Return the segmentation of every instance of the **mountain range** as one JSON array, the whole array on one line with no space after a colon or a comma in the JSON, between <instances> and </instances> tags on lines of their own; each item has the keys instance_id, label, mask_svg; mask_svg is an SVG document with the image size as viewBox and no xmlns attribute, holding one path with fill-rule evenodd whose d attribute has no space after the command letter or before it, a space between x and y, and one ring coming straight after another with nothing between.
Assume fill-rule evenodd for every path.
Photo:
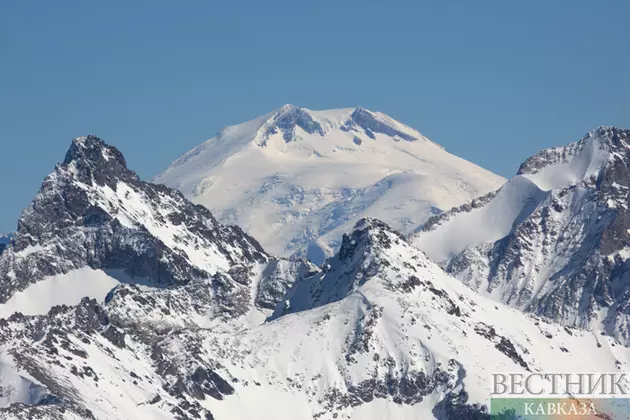
<instances>
[{"instance_id":1,"label":"mountain range","mask_svg":"<svg viewBox=\"0 0 630 420\"><path fill-rule=\"evenodd\" d=\"M501 178L451 155L416 131L382 114L360 109L313 111L287 106L251 122L229 128L179 159L151 183L141 180L127 165L121 152L95 136L77 137L0 248L0 419L206 419L227 420L388 419L487 420L493 372L626 372L630 367L628 332L628 171L629 131L602 126L574 144L542 151L524 162L517 175L503 185ZM409 178L407 188L395 182L383 190L358 191L391 176ZM252 222L242 228L222 222L240 217ZM347 191L347 195L323 194L325 188ZM213 205L226 209L222 217L213 217ZM281 177L265 189L263 179ZM405 201L416 189L419 201ZM255 229L267 232L258 243ZM316 204L317 193L326 204Z\"/></svg>"}]
</instances>

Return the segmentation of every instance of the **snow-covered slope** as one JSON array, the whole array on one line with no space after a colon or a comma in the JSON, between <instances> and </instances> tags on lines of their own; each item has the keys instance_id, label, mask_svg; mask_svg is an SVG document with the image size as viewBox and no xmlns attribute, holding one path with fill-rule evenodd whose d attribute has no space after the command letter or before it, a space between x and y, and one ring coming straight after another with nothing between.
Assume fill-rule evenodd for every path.
<instances>
[{"instance_id":1,"label":"snow-covered slope","mask_svg":"<svg viewBox=\"0 0 630 420\"><path fill-rule=\"evenodd\" d=\"M487 407L492 385L490 372L616 372L630 369L630 350L614 337L553 323L483 297L443 271L395 230L377 219L362 219L341 239L339 251L319 268L309 263L272 257L239 228L220 225L205 207L191 204L178 191L144 182L128 169L120 152L93 136L75 139L65 159L45 181L31 206L24 213L8 246L0 255L0 419L82 420L313 420L404 420L419 419L456 420L488 420Z\"/></svg>"},{"instance_id":2,"label":"snow-covered slope","mask_svg":"<svg viewBox=\"0 0 630 420\"><path fill-rule=\"evenodd\" d=\"M1 380L16 382L20 377L33 383L38 391L37 397L25 402L22 394L14 393L15 405L0 410L0 418L25 418L38 412L42 418L128 419L303 420L319 419L390 420L432 419L447 420L488 420L485 409L491 390L490 372L624 371L630 367L630 351L612 338L555 325L480 296L430 262L423 253L407 244L403 236L377 220L361 220L343 240L339 254L325 263L323 271L300 276L267 323L236 332L197 326L195 302L207 302L194 291L208 290L205 280L197 280L165 290L122 284L111 292L102 306L87 298L75 307L57 307L45 316L14 316L0 322L0 346L7 369Z\"/></svg>"},{"instance_id":3,"label":"snow-covered slope","mask_svg":"<svg viewBox=\"0 0 630 420\"><path fill-rule=\"evenodd\" d=\"M0 305L0 317L8 317L14 313L19 312L26 315L45 315L55 305L75 305L85 296L97 298L101 303L109 291L119 284L119 280L101 270L95 270L89 267L83 267L66 273L47 277L43 280L29 286L25 289L14 294L4 303Z\"/></svg>"},{"instance_id":4,"label":"snow-covered slope","mask_svg":"<svg viewBox=\"0 0 630 420\"><path fill-rule=\"evenodd\" d=\"M216 136L194 148L172 164L154 180L180 190L191 200L209 208L218 219L225 223L236 223L259 240L266 250L277 255L306 255L318 264L337 248L339 239L359 218L369 216L383 219L405 233L423 223L430 215L463 203L499 187L504 179L451 154L416 131L379 112L372 112L362 108L315 111L286 105L279 110L242 124L225 128Z\"/></svg>"},{"instance_id":5,"label":"snow-covered slope","mask_svg":"<svg viewBox=\"0 0 630 420\"><path fill-rule=\"evenodd\" d=\"M527 160L515 176L498 191L429 220L420 231L412 236L413 244L427 253L432 259L442 262L447 270L478 291L516 307L534 312L568 324L601 328L625 342L630 342L630 213L628 209L630 182L630 131L603 126L591 132L580 141L561 147L545 150Z\"/></svg>"}]
</instances>

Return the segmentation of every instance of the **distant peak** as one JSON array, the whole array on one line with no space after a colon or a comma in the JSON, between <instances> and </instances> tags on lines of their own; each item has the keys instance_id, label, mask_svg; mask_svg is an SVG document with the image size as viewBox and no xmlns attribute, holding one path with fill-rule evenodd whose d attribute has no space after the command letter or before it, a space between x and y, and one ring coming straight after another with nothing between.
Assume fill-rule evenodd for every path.
<instances>
[{"instance_id":1,"label":"distant peak","mask_svg":"<svg viewBox=\"0 0 630 420\"><path fill-rule=\"evenodd\" d=\"M262 128L263 140L261 145L265 145L268 137L277 133L281 132L284 139L287 143L295 139L295 128L299 127L306 132L310 134L316 133L322 136L326 135L322 125L314 119L311 114L307 110L290 104L286 104L279 109L266 123Z\"/></svg>"},{"instance_id":2,"label":"distant peak","mask_svg":"<svg viewBox=\"0 0 630 420\"><path fill-rule=\"evenodd\" d=\"M362 113L373 114L373 112L365 108L358 106L360 107L356 107L354 113L358 113L360 114Z\"/></svg>"},{"instance_id":3,"label":"distant peak","mask_svg":"<svg viewBox=\"0 0 630 420\"><path fill-rule=\"evenodd\" d=\"M297 123L301 120L311 120L313 119L309 112L306 109L289 104L283 106L273 115L272 120L276 122L276 124L279 122L286 122Z\"/></svg>"},{"instance_id":4,"label":"distant peak","mask_svg":"<svg viewBox=\"0 0 630 420\"><path fill-rule=\"evenodd\" d=\"M613 149L624 148L630 147L630 130L611 126L599 126L599 127L589 132L583 139L586 140L596 138L603 140L607 145Z\"/></svg>"},{"instance_id":5,"label":"distant peak","mask_svg":"<svg viewBox=\"0 0 630 420\"><path fill-rule=\"evenodd\" d=\"M588 161L595 163L594 158L595 155L604 156L609 156L614 153L620 157L626 155L626 159L630 159L630 130L609 126L600 126L590 131L578 141L562 146L545 149L530 157L523 162L518 170L517 175L537 173L548 166L571 162L579 156L583 156L581 164ZM602 168L605 167L606 159L603 159L598 166ZM590 154L594 155L589 158L585 157Z\"/></svg>"},{"instance_id":6,"label":"distant peak","mask_svg":"<svg viewBox=\"0 0 630 420\"><path fill-rule=\"evenodd\" d=\"M410 128L383 114L373 112L361 107L357 107L351 115L350 118L341 128L345 131L357 131L357 128L361 128L369 138L375 139L377 133L383 134L394 138L398 138L407 141L414 141L422 139L424 137L415 130Z\"/></svg>"},{"instance_id":7,"label":"distant peak","mask_svg":"<svg viewBox=\"0 0 630 420\"><path fill-rule=\"evenodd\" d=\"M386 223L378 219L370 217L366 217L361 219L357 221L350 232L350 236L378 235L382 233L390 233L404 240L404 236Z\"/></svg>"},{"instance_id":8,"label":"distant peak","mask_svg":"<svg viewBox=\"0 0 630 420\"><path fill-rule=\"evenodd\" d=\"M281 113L295 109L302 109L292 104L286 104L279 108L278 113Z\"/></svg>"},{"instance_id":9,"label":"distant peak","mask_svg":"<svg viewBox=\"0 0 630 420\"><path fill-rule=\"evenodd\" d=\"M309 134L318 134L323 136L330 130L339 129L346 132L350 132L361 137L366 136L374 140L379 133L395 140L414 141L421 140L428 141L421 133L407 126L380 112L374 112L362 107L317 111L313 111L290 104L285 104L272 114L259 131L260 135L258 144L264 146L271 135L281 133L283 138L287 143L296 139L295 134L296 126Z\"/></svg>"},{"instance_id":10,"label":"distant peak","mask_svg":"<svg viewBox=\"0 0 630 420\"><path fill-rule=\"evenodd\" d=\"M109 145L95 135L91 135L78 137L73 140L70 147L66 153L63 165L66 166L73 162L82 161L96 163L108 162L113 159L116 163L126 169L127 168L125 159L120 151L114 147Z\"/></svg>"},{"instance_id":11,"label":"distant peak","mask_svg":"<svg viewBox=\"0 0 630 420\"><path fill-rule=\"evenodd\" d=\"M3 233L5 234L0 234L0 254L4 253L3 252L6 248L11 242L11 240L14 235L14 233Z\"/></svg>"},{"instance_id":12,"label":"distant peak","mask_svg":"<svg viewBox=\"0 0 630 420\"><path fill-rule=\"evenodd\" d=\"M78 137L73 140L60 167L70 169L76 179L85 184L90 185L93 183L100 185L108 185L115 190L118 180L125 179L131 182L135 182L139 179L135 173L127 168L126 161L121 152L116 148L106 143L94 134L82 137Z\"/></svg>"}]
</instances>

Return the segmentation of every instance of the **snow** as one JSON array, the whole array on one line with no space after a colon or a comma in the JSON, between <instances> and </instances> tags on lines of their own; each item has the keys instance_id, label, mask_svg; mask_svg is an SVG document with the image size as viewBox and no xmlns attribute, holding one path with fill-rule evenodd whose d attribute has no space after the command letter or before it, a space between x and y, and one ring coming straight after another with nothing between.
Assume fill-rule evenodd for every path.
<instances>
[{"instance_id":1,"label":"snow","mask_svg":"<svg viewBox=\"0 0 630 420\"><path fill-rule=\"evenodd\" d=\"M343 251L296 281L272 314L254 307L236 319L222 319L212 312L216 294L211 279L196 280L159 289L119 284L140 281L125 278L122 274L84 268L43 280L14 295L0 309L0 319L18 311L28 314L45 314L53 305L74 305L87 295L101 302L108 321L88 331L66 325L83 318L60 310L46 319L18 319L0 323L0 330L7 339L0 343L0 408L16 403L34 404L47 389L23 371L32 363L48 385L53 384L100 419L170 419L189 400L210 410L216 420L249 419L323 420L434 419L433 409L446 395L466 391L470 403L488 404L492 389L491 372L622 372L630 369L630 350L612 337L551 323L481 295L446 273L426 256L440 260L471 247L503 238L544 201L554 198L554 189L594 175L602 161L597 146L574 153L574 167L565 160L512 178L488 203L471 211L452 214L436 228L413 238L418 250L384 224L370 218L356 224L344 241ZM375 120L417 140L411 141L378 133L353 141L360 133L340 130L354 110L306 111L327 131L324 136L297 128L289 142L279 133L268 135L274 112L243 125L229 127L176 162L160 177L173 179L184 192L209 207L226 202L222 218L247 221L246 229L261 233L264 244L289 254L306 244L321 251L320 258L333 252L348 224L367 214L383 215L399 227L410 227L447 203L459 204L503 180L450 154L415 131L379 113L372 113ZM197 246L176 239L189 234L186 224L159 222L178 209L165 199L154 207L141 192L120 181L114 190L109 187L85 187L91 200L130 229L142 225L149 233L202 269L217 273L231 266L214 246ZM419 373L430 378L446 373L449 381L439 382L412 405L396 401L393 395L372 393L364 400L352 392L374 380L383 390ZM218 398L186 395L185 384L198 367L209 368L235 390ZM595 204L586 202L585 189L577 185L560 204L588 219ZM255 264L241 286L250 288L245 300L255 300L264 284L269 266ZM49 251L53 245L46 242L16 254L18 258ZM279 260L276 273L282 280L291 276L291 263ZM103 334L111 328L122 330L124 345ZM569 237L553 246L570 250L580 238ZM20 366L10 355L24 353ZM104 296L115 286L117 291L104 303ZM527 244L537 253L541 245L534 241ZM237 302L238 295L227 295L228 304ZM209 305L196 290L211 296ZM94 376L76 374L90 368ZM541 283L533 288L536 294L546 286ZM567 222L561 212L554 221ZM534 263L522 270L535 271Z\"/></svg>"},{"instance_id":2,"label":"snow","mask_svg":"<svg viewBox=\"0 0 630 420\"><path fill-rule=\"evenodd\" d=\"M221 222L239 225L258 240L269 253L282 256L309 253L319 263L332 254L341 235L363 216L379 217L403 232L409 232L441 209L447 209L500 187L504 179L447 152L415 130L400 123L381 113L366 111L374 120L416 140L410 141L376 132L373 140L358 126L355 131L342 129L355 110L351 108L322 111L302 110L323 128L324 136L315 131L312 135L296 125L291 141L286 141L281 130L270 136L267 131L275 124L275 116L292 108L286 107L243 124L229 127L181 157L155 178L155 182L179 189L188 198L209 208Z\"/></svg>"},{"instance_id":3,"label":"snow","mask_svg":"<svg viewBox=\"0 0 630 420\"><path fill-rule=\"evenodd\" d=\"M438 229L423 232L413 237L413 244L423 251L434 261L443 261L467 248L483 243L493 242L507 236L518 222L532 211L548 195L528 178L523 176L516 176L504 185L493 200L486 205L482 207L458 214L441 224Z\"/></svg>"},{"instance_id":4,"label":"snow","mask_svg":"<svg viewBox=\"0 0 630 420\"><path fill-rule=\"evenodd\" d=\"M32 254L40 253L40 252L44 251L44 247L40 245L33 245L27 247L21 251L16 253L16 256L19 257L23 258L28 256Z\"/></svg>"},{"instance_id":5,"label":"snow","mask_svg":"<svg viewBox=\"0 0 630 420\"><path fill-rule=\"evenodd\" d=\"M608 256L608 259L612 261L613 260L618 256L624 261L630 259L630 247L625 247Z\"/></svg>"},{"instance_id":6,"label":"snow","mask_svg":"<svg viewBox=\"0 0 630 420\"><path fill-rule=\"evenodd\" d=\"M102 303L107 293L119 283L117 279L100 270L96 270L85 267L62 275L50 276L39 282L31 284L24 290L16 293L5 303L0 305L0 318L5 318L16 312L20 312L25 315L44 315L55 305L77 305L83 297L95 298Z\"/></svg>"},{"instance_id":7,"label":"snow","mask_svg":"<svg viewBox=\"0 0 630 420\"><path fill-rule=\"evenodd\" d=\"M607 160L608 150L602 144L598 137L592 136L563 148L550 149L549 154L561 156L558 160L550 162L538 171L516 175L503 185L495 197L485 205L466 212L460 212L450 216L435 229L417 233L412 236L412 243L427 254L432 260L442 262L467 249L481 244L494 242L507 236L547 198L550 191L563 189L576 184L597 174Z\"/></svg>"},{"instance_id":8,"label":"snow","mask_svg":"<svg viewBox=\"0 0 630 420\"><path fill-rule=\"evenodd\" d=\"M623 298L626 281L624 265L630 254L617 231L619 222L623 225L627 194L622 184L627 184L625 161L619 157L625 144L618 139L626 137L625 130L601 128L591 132L580 140L563 147L544 150L524 162L517 174L496 193L481 201L438 216L410 238L411 242L464 283L479 293L519 309L543 315L565 325L585 327L611 335L624 344L628 344L628 319L621 309L625 304ZM590 281L603 281L616 291L610 295L590 286ZM606 299L606 316L595 317Z\"/></svg>"},{"instance_id":9,"label":"snow","mask_svg":"<svg viewBox=\"0 0 630 420\"><path fill-rule=\"evenodd\" d=\"M153 236L160 239L165 245L173 249L179 249L183 251L192 264L214 274L218 269L229 269L229 262L216 248L214 243L202 248L194 245L186 245L175 238L186 237L188 231L186 227L182 225L178 226L161 223L157 220L157 215L166 216L171 209L162 207L156 212L147 197L119 181L114 192L109 186L98 187L96 197L103 197L106 202L100 204L105 208L109 207L111 214L128 227L133 227L136 223L144 225ZM169 202L161 202L165 207Z\"/></svg>"},{"instance_id":10,"label":"snow","mask_svg":"<svg viewBox=\"0 0 630 420\"><path fill-rule=\"evenodd\" d=\"M297 392L277 391L273 389L262 392L259 390L252 387L242 389L239 393L223 401L207 401L204 405L210 409L216 420L241 419L262 419L289 420L312 419L312 411L309 405L308 398L304 394Z\"/></svg>"},{"instance_id":11,"label":"snow","mask_svg":"<svg viewBox=\"0 0 630 420\"><path fill-rule=\"evenodd\" d=\"M630 358L627 348L610 343L602 336L603 348L598 347L599 338L585 331L575 330L569 332L559 325L548 323L478 295L404 243L398 243L386 251L365 250L368 262L373 257L384 257L391 265L364 284L354 288L345 296L334 299L334 285L343 284L343 274L352 268L354 263L340 266L324 275L321 284L315 278L301 285L290 295L291 305L296 311L221 343L221 349L229 349L239 355L230 361L222 362L228 372L246 380L270 384L266 387L237 387L237 394L222 401L207 400L217 420L236 418L261 419L269 418L270 400L279 402L275 418L308 419L325 409L318 405L322 389L339 388L371 378L373 373L385 374L386 369L374 361L374 354L392 361L391 372L425 371L428 375L439 366L445 367L454 358L465 370L462 385L470 396L469 402L488 403L492 389L491 372L525 372L524 368L496 350L495 343L476 333L473 329L481 323L492 326L498 335L508 338L533 372L616 372L618 359L627 368ZM443 388L415 406L405 406L378 399L344 411L348 418L363 419L387 419L434 418L430 410L443 396ZM387 284L404 278L411 273L443 292L462 309L462 317L447 314L434 294L426 289L405 293L391 291ZM349 354L348 344L362 336L362 323L373 307L381 307L383 315L376 323L369 340L369 351L354 355L356 362L347 362L343 356ZM297 379L306 395L312 393L316 396L309 402L287 385L284 378ZM308 300L309 292L321 287L324 305ZM261 411L249 410L245 402L253 403ZM211 349L206 348L208 358L214 354ZM412 269L402 263L411 261ZM323 418L332 418L328 412ZM585 357L595 353L598 357Z\"/></svg>"},{"instance_id":12,"label":"snow","mask_svg":"<svg viewBox=\"0 0 630 420\"><path fill-rule=\"evenodd\" d=\"M37 404L40 399L45 393L45 388L39 385L26 375L19 371L12 357L4 354L0 354L0 409L7 407L14 403L31 404Z\"/></svg>"},{"instance_id":13,"label":"snow","mask_svg":"<svg viewBox=\"0 0 630 420\"><path fill-rule=\"evenodd\" d=\"M127 303L155 297L156 290L142 289L123 301L110 300L104 306L114 320L127 315L143 327L126 335L124 347L117 347L100 335L92 334L85 341L77 330L67 336L71 346L86 353L87 359L78 356L71 348L57 347L61 363L45 364L46 377L53 383L61 383L99 419L172 419L171 407L182 402L165 391L164 386L177 380L176 376L158 374L152 354L156 346L161 346L174 373L181 366L211 366L234 387L234 393L218 399L209 397L194 400L211 411L216 420L248 419L329 420L336 418L375 420L385 418L393 420L434 419L433 408L447 393L463 390L469 394L469 403L487 404L492 390L491 372L526 372L526 368L498 349L496 340L479 334L478 328L485 325L510 343L532 372L614 372L630 369L630 352L611 338L576 329L569 331L563 327L528 315L479 295L445 272L418 250L386 228L379 229L374 221L365 221L356 226L348 245L356 246L352 254L331 259L327 271L300 280L286 297L288 313L243 329L198 328L183 321L177 309L194 305L182 291L185 286L157 291L167 294L170 311L161 311L157 302L155 308L161 321L176 327L149 345L140 338L152 329L155 314L136 312ZM395 403L391 396L364 401L355 406L338 401L328 402L332 394L347 395L348 388L373 379L394 378L416 372L431 375L439 370L458 379L438 386L414 405ZM0 385L20 383L23 373L14 369L11 360L0 359ZM71 373L71 365L80 370L90 367L99 379L83 378ZM39 340L31 343L36 360L48 351ZM21 384L8 402L15 402L26 397ZM413 275L421 282L411 288L401 287ZM457 314L446 310L451 304L459 307ZM149 403L157 394L162 398L158 403Z\"/></svg>"},{"instance_id":14,"label":"snow","mask_svg":"<svg viewBox=\"0 0 630 420\"><path fill-rule=\"evenodd\" d=\"M560 162L545 166L542 170L533 174L525 174L524 176L530 179L543 190L546 191L565 188L581 180L597 174L608 157L608 150L602 144L598 137L593 137L585 141L583 146L576 154L566 161Z\"/></svg>"},{"instance_id":15,"label":"snow","mask_svg":"<svg viewBox=\"0 0 630 420\"><path fill-rule=\"evenodd\" d=\"M185 225L178 225L163 222L170 214L179 211L178 203L173 202L170 197L164 196L158 207L140 191L138 191L123 182L118 182L115 191L107 185L86 185L75 181L76 185L86 190L94 204L106 211L123 225L129 228L135 228L139 225L147 229L150 234L161 241L169 248L182 251L189 261L197 267L212 274L220 270L229 270L230 264L226 257L219 251L214 243L207 243L201 246L195 241L187 242L180 239L191 237L191 233ZM20 253L32 253L42 251L37 247L29 247Z\"/></svg>"}]
</instances>

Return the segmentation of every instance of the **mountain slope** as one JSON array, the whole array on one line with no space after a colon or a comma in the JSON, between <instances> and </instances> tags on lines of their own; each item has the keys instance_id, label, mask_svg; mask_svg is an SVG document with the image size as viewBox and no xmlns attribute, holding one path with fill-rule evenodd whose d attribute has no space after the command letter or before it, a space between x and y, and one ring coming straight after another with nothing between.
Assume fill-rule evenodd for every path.
<instances>
[{"instance_id":1,"label":"mountain slope","mask_svg":"<svg viewBox=\"0 0 630 420\"><path fill-rule=\"evenodd\" d=\"M412 237L412 242L436 261L440 261L449 272L477 290L513 306L533 312L567 324L602 329L626 343L630 343L630 261L630 214L628 209L630 181L630 131L609 127L603 127L591 132L581 140L567 146L545 150L525 161L517 174L498 191L428 221L422 230Z\"/></svg>"},{"instance_id":2,"label":"mountain slope","mask_svg":"<svg viewBox=\"0 0 630 420\"><path fill-rule=\"evenodd\" d=\"M259 322L265 318L265 308L273 307L293 278L293 273L309 269L308 264L278 260L268 255L255 240L236 227L220 225L206 208L190 203L178 192L161 185L150 184L140 180L134 172L128 169L122 153L93 136L75 138L61 164L45 179L39 192L31 204L23 213L10 243L0 255L0 315L9 315L16 310L26 314L44 314L55 304L76 304L85 296L103 299L106 293L118 283L138 283L153 287L168 287L196 280L211 280L215 301L220 297L243 297L223 310L241 315L250 312Z\"/></svg>"},{"instance_id":3,"label":"mountain slope","mask_svg":"<svg viewBox=\"0 0 630 420\"><path fill-rule=\"evenodd\" d=\"M403 236L377 220L363 220L342 240L341 251L326 263L324 271L300 277L276 309L271 321L239 332L199 327L190 315L192 290L207 288L200 279L167 290L121 284L109 294L104 306L86 298L76 307L57 307L45 316L16 316L0 321L0 346L9 374L1 379L23 378L39 390L37 397L25 402L18 392L8 396L19 403L0 410L0 418L24 418L35 413L47 413L40 418L50 419L64 411L63 418L108 419L191 419L242 420L379 419L488 419L485 409L491 390L490 372L615 371L629 368L630 352L610 337L601 337L583 330L563 328L483 298L447 274L404 240Z\"/></svg>"},{"instance_id":4,"label":"mountain slope","mask_svg":"<svg viewBox=\"0 0 630 420\"><path fill-rule=\"evenodd\" d=\"M220 221L237 224L257 238L269 252L279 255L307 255L313 262L320 263L338 247L338 239L361 217L369 216L381 218L405 233L426 220L429 215L468 201L476 196L498 188L504 179L450 154L415 130L400 123L381 113L368 111L363 108L315 111L287 105L278 110L243 124L225 128L219 134L183 155L156 177L155 181L180 190L188 198L209 208Z\"/></svg>"}]
</instances>

